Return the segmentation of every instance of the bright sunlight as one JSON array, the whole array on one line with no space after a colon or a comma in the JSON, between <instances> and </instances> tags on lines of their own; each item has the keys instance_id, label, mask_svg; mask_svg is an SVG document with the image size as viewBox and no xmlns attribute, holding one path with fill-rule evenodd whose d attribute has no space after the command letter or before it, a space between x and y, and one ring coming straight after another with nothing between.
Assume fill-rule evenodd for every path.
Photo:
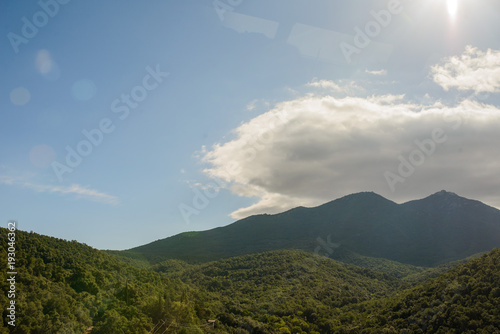
<instances>
[{"instance_id":1,"label":"bright sunlight","mask_svg":"<svg viewBox=\"0 0 500 334\"><path fill-rule=\"evenodd\" d=\"M448 13L451 19L455 19L457 13L458 7L458 0L447 0L447 7Z\"/></svg>"}]
</instances>

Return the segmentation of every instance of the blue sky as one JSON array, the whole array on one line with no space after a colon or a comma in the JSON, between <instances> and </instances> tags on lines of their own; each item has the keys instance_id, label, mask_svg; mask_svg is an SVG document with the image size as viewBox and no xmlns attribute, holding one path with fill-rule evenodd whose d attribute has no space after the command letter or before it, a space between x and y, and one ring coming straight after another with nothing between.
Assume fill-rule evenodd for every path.
<instances>
[{"instance_id":1,"label":"blue sky","mask_svg":"<svg viewBox=\"0 0 500 334\"><path fill-rule=\"evenodd\" d=\"M0 221L17 220L21 229L82 242L101 249L126 249L185 231L210 229L252 214L280 212L297 205L317 205L353 192L372 190L399 203L446 189L500 208L498 165L500 66L500 5L494 0L346 1L306 0L268 1L231 0L201 1L54 1L6 1L0 3L2 40L0 48L1 75L0 80Z\"/></svg>"}]
</instances>

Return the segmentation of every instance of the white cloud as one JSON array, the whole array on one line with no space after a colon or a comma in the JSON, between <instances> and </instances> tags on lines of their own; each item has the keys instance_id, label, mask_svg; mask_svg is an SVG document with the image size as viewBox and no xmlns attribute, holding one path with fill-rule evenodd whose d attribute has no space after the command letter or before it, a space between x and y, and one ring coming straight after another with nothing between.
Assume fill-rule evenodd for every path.
<instances>
[{"instance_id":1,"label":"white cloud","mask_svg":"<svg viewBox=\"0 0 500 334\"><path fill-rule=\"evenodd\" d=\"M489 93L495 93L500 92L500 51L489 49L485 52L471 46L467 46L465 51L462 55L450 57L446 59L444 64L440 65L434 65L431 69L433 80L447 91L451 88L456 88L460 90L469 90L478 93L484 92Z\"/></svg>"},{"instance_id":2,"label":"white cloud","mask_svg":"<svg viewBox=\"0 0 500 334\"><path fill-rule=\"evenodd\" d=\"M87 187L75 184L66 187L38 184L27 181L23 178L8 176L0 176L0 184L19 186L38 192L57 193L64 195L72 195L83 199L106 204L116 205L120 203L119 199L117 197L91 189Z\"/></svg>"},{"instance_id":3,"label":"white cloud","mask_svg":"<svg viewBox=\"0 0 500 334\"><path fill-rule=\"evenodd\" d=\"M256 103L257 105L258 100L252 100L251 102L247 104L246 109L249 111L251 111L255 109L256 107Z\"/></svg>"},{"instance_id":4,"label":"white cloud","mask_svg":"<svg viewBox=\"0 0 500 334\"><path fill-rule=\"evenodd\" d=\"M380 76L387 75L387 71L385 69L379 70L370 70L366 69L365 72L372 75Z\"/></svg>"},{"instance_id":5,"label":"white cloud","mask_svg":"<svg viewBox=\"0 0 500 334\"><path fill-rule=\"evenodd\" d=\"M319 89L323 89L329 91L333 93L341 93L345 95L354 95L359 92L364 92L364 88L358 85L353 81L347 81L339 80L338 83L330 80L319 80L315 77L311 82L307 83L306 87L311 87Z\"/></svg>"},{"instance_id":6,"label":"white cloud","mask_svg":"<svg viewBox=\"0 0 500 334\"><path fill-rule=\"evenodd\" d=\"M448 106L438 103L425 106L404 101L404 96L339 97L311 95L277 104L272 110L258 116L234 130L235 139L215 145L201 153L202 160L208 164L205 173L212 177L217 177L230 184L231 191L240 196L256 198L256 204L232 212L232 217L239 218L258 213L275 213L300 205L317 205L350 193L370 190L397 201L415 199L443 189L485 201L500 208L498 192L500 181L497 174L500 169L500 154L497 147L500 142L500 110L493 106L467 100L455 106ZM425 156L422 165L416 167L414 173L397 184L393 193L384 175L387 171L398 173L399 157L407 159L418 146L415 141L422 141L432 138L434 131L442 131L443 142L435 144L435 152ZM319 86L331 85L319 82Z\"/></svg>"},{"instance_id":7,"label":"white cloud","mask_svg":"<svg viewBox=\"0 0 500 334\"><path fill-rule=\"evenodd\" d=\"M328 89L334 91L342 91L342 88L334 82L333 81L325 80L320 80L314 79L314 80L307 84L307 86L319 88L323 88Z\"/></svg>"}]
</instances>

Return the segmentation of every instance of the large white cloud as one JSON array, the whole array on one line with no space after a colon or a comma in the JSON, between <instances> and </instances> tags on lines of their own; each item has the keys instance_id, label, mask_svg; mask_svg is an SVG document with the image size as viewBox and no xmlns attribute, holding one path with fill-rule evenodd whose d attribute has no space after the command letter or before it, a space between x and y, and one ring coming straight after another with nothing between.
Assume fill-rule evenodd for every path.
<instances>
[{"instance_id":1,"label":"large white cloud","mask_svg":"<svg viewBox=\"0 0 500 334\"><path fill-rule=\"evenodd\" d=\"M232 212L232 217L240 218L259 213L276 213L299 205L312 206L352 193L362 191L374 191L398 202L421 197L443 189L453 191L462 195L482 200L500 208L500 179L497 174L500 169L500 109L493 106L467 100L455 106L447 106L440 103L424 106L409 102L402 96L342 97L309 95L276 105L272 110L258 116L234 130L234 139L218 144L203 152L203 161L209 164L205 171L208 175L222 179L229 184L231 191L237 195L256 198L255 205ZM404 160L412 169L402 166Z\"/></svg>"},{"instance_id":2,"label":"large white cloud","mask_svg":"<svg viewBox=\"0 0 500 334\"><path fill-rule=\"evenodd\" d=\"M484 92L487 93L493 93L500 92L500 51L489 49L485 52L469 45L461 56L448 57L442 65L436 65L431 68L434 81L440 85L446 90L452 88L456 88L460 90L469 90L478 93Z\"/></svg>"}]
</instances>

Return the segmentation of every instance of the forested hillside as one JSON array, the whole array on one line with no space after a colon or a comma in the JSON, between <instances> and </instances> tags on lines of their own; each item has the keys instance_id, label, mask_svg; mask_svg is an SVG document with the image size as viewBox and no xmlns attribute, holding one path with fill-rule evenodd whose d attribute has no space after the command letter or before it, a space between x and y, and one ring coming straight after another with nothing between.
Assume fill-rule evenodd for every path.
<instances>
[{"instance_id":1,"label":"forested hillside","mask_svg":"<svg viewBox=\"0 0 500 334\"><path fill-rule=\"evenodd\" d=\"M390 297L349 306L345 308L345 312L357 314L356 320L349 324L352 319L346 319L343 324L338 330L345 333L372 333L381 332L383 328L385 333L500 333L500 249L496 249L491 252L457 267L438 277L425 282L414 288L409 289Z\"/></svg>"},{"instance_id":2,"label":"forested hillside","mask_svg":"<svg viewBox=\"0 0 500 334\"><path fill-rule=\"evenodd\" d=\"M495 250L463 264L453 263L445 267L429 269L414 267L367 257L361 258L363 267L342 263L327 257L296 250L284 250L245 255L196 265L188 264L180 260L168 260L149 267L139 259L123 261L120 257L94 249L84 244L21 231L16 231L16 327L7 326L7 312L4 307L1 333L107 333L111 334L144 333L326 333L500 333L500 250ZM4 292L0 297L1 305L8 305L6 293L9 287L3 271L0 284ZM1 228L2 242L1 251L2 259L6 259L6 230Z\"/></svg>"},{"instance_id":3,"label":"forested hillside","mask_svg":"<svg viewBox=\"0 0 500 334\"><path fill-rule=\"evenodd\" d=\"M291 331L295 333L328 333L334 328L335 320L332 312L337 308L386 295L397 289L399 280L395 277L368 269L348 265L323 257L315 256L302 251L274 251L252 255L247 255L190 267L180 271L176 265L170 261L154 266L155 270L166 272L169 277L181 278L185 282L211 294L211 309L217 311L221 329L229 331L239 328L251 329L257 332L276 333Z\"/></svg>"},{"instance_id":4,"label":"forested hillside","mask_svg":"<svg viewBox=\"0 0 500 334\"><path fill-rule=\"evenodd\" d=\"M112 334L129 333L147 333L156 325L164 321L174 330L191 330L201 323L199 316L204 312L196 290L178 280L170 279L150 270L136 268L106 253L74 241L71 242L34 233L16 231L16 269L16 325L10 333L87 333L87 329L92 328L92 333L108 333ZM6 242L7 230L2 228L0 232L3 237L0 250L2 262L6 263ZM7 310L3 308L1 333L7 333ZM7 291L6 270L0 273L2 291ZM2 293L0 299L1 305L8 305L7 293Z\"/></svg>"}]
</instances>

